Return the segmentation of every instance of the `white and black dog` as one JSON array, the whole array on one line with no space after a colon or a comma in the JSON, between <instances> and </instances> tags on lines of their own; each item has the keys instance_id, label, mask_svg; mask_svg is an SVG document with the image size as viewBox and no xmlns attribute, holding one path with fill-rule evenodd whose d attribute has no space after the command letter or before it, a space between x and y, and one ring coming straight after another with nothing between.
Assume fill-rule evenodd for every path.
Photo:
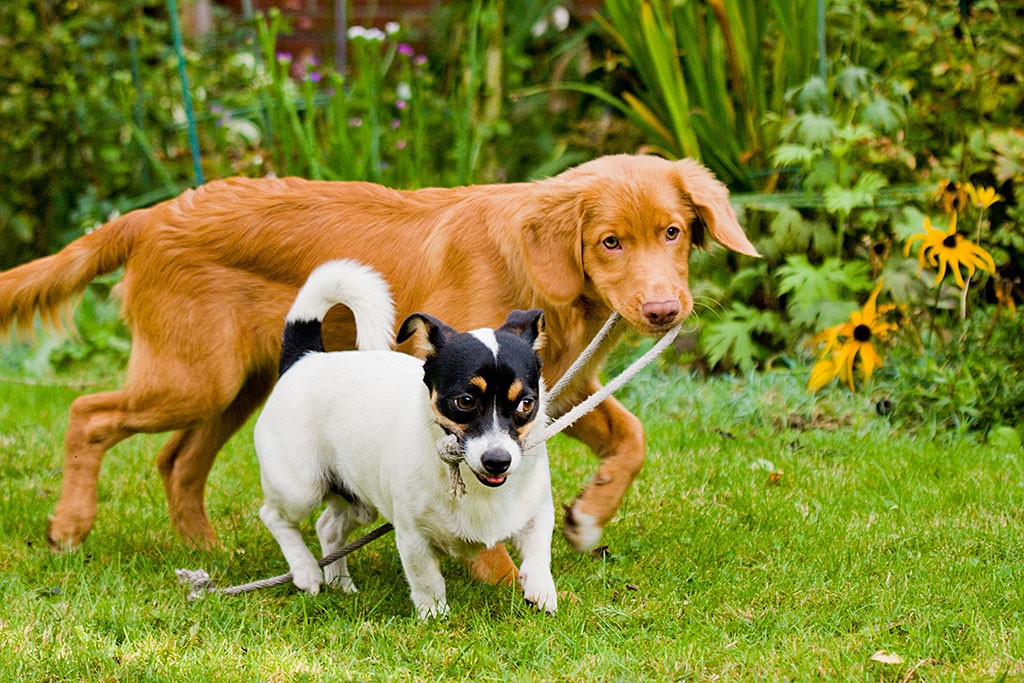
<instances>
[{"instance_id":1,"label":"white and black dog","mask_svg":"<svg viewBox=\"0 0 1024 683\"><path fill-rule=\"evenodd\" d=\"M324 556L343 545L351 531L381 515L394 524L396 542L413 601L421 618L448 613L445 584L439 569L438 551L465 557L511 538L523 557L519 578L526 600L548 613L555 612L557 599L549 565L554 517L547 453L543 443L524 452L524 441L533 427L544 427L539 351L544 340L542 311L513 311L501 328L459 333L431 316L417 312L404 321L397 336L398 344L414 336L426 360L391 351L394 309L387 285L376 271L352 261L330 261L315 270L301 289L287 317L281 359L281 376L255 425L255 441L265 499L259 515L281 546L297 587L316 595L325 581L349 592L356 591L343 558L321 571L299 532L298 523L323 502L327 507L315 525ZM330 307L339 303L349 306L356 320L358 351L323 352L320 323ZM453 434L464 457L458 466L465 482L465 495L453 496L451 470L438 454L438 439Z\"/></svg>"}]
</instances>

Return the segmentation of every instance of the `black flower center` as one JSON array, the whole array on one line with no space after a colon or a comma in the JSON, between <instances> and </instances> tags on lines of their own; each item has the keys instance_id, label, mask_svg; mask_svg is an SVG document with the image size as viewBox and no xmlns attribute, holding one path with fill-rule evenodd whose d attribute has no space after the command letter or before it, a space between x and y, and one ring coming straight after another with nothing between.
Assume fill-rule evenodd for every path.
<instances>
[{"instance_id":1,"label":"black flower center","mask_svg":"<svg viewBox=\"0 0 1024 683\"><path fill-rule=\"evenodd\" d=\"M859 324L853 328L853 338L859 342L866 342L870 340L872 336L872 332L869 326L864 324Z\"/></svg>"},{"instance_id":2,"label":"black flower center","mask_svg":"<svg viewBox=\"0 0 1024 683\"><path fill-rule=\"evenodd\" d=\"M952 249L957 247L958 233L954 233L947 236L943 239L942 244L946 247Z\"/></svg>"}]
</instances>

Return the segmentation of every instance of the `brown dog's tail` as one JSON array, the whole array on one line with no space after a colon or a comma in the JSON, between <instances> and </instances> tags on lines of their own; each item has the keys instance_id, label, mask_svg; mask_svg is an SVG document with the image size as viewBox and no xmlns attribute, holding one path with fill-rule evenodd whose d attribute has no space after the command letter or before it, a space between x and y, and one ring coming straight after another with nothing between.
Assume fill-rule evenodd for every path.
<instances>
[{"instance_id":1,"label":"brown dog's tail","mask_svg":"<svg viewBox=\"0 0 1024 683\"><path fill-rule=\"evenodd\" d=\"M74 241L57 253L16 267L0 274L0 334L6 333L12 326L27 334L31 333L37 312L46 326L61 331L71 326L68 319L72 304L94 278L114 270L126 263L146 209L129 213L112 221Z\"/></svg>"}]
</instances>

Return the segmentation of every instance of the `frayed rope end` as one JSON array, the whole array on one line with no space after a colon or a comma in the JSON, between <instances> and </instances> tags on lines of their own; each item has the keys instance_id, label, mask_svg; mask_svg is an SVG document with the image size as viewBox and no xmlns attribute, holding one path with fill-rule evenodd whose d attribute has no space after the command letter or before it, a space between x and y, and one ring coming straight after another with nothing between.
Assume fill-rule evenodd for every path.
<instances>
[{"instance_id":1,"label":"frayed rope end","mask_svg":"<svg viewBox=\"0 0 1024 683\"><path fill-rule=\"evenodd\" d=\"M211 585L212 581L208 573L202 569L195 570L181 569L176 569L175 572L178 578L178 583L188 585L191 590L187 599L191 601L207 596L205 595L213 590Z\"/></svg>"}]
</instances>

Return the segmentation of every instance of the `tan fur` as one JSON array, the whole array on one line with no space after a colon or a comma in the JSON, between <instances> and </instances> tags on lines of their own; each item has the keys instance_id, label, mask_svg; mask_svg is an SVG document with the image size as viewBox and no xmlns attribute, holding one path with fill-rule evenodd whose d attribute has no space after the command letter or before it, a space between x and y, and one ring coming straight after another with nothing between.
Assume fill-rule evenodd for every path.
<instances>
[{"instance_id":1,"label":"tan fur","mask_svg":"<svg viewBox=\"0 0 1024 683\"><path fill-rule=\"evenodd\" d=\"M500 326L510 309L543 308L547 319L542 369L549 387L561 376L614 308L645 334L661 331L644 321L643 303L677 298L684 316L693 309L687 282L690 227L699 216L715 240L741 253L757 255L729 208L727 190L697 163L624 155L601 158L546 180L529 183L397 191L364 182L313 182L296 179L230 179L211 183L148 209L135 211L72 243L59 253L0 274L0 330L30 326L35 311L53 323L64 305L94 277L124 265L123 311L134 339L125 385L117 391L82 397L73 402L67 431L62 491L48 531L54 547L76 546L92 528L97 510L96 490L101 461L108 448L134 433L176 431L157 459L174 527L188 540L204 547L216 541L204 507L204 485L217 451L267 395L274 381L284 317L297 291L314 267L331 258L354 258L379 269L392 286L400 319L415 311L429 312L460 330ZM612 398L572 427L571 434L590 446L603 459L592 484L583 491L576 507L606 524L645 459L641 423ZM566 410L595 385L604 350L553 410ZM495 551L481 575L508 576L505 551ZM622 240L623 252L611 253L600 242L610 233ZM669 244L661 238L670 224L683 230L679 241ZM345 324L327 325L324 335L340 337Z\"/></svg>"},{"instance_id":2,"label":"tan fur","mask_svg":"<svg viewBox=\"0 0 1024 683\"><path fill-rule=\"evenodd\" d=\"M478 376L473 376L469 381L470 384L477 387L482 393L486 393L487 389L487 384L486 380L482 377Z\"/></svg>"},{"instance_id":3,"label":"tan fur","mask_svg":"<svg viewBox=\"0 0 1024 683\"><path fill-rule=\"evenodd\" d=\"M508 401L512 403L516 402L523 391L523 383L516 378L509 387L507 394Z\"/></svg>"}]
</instances>

